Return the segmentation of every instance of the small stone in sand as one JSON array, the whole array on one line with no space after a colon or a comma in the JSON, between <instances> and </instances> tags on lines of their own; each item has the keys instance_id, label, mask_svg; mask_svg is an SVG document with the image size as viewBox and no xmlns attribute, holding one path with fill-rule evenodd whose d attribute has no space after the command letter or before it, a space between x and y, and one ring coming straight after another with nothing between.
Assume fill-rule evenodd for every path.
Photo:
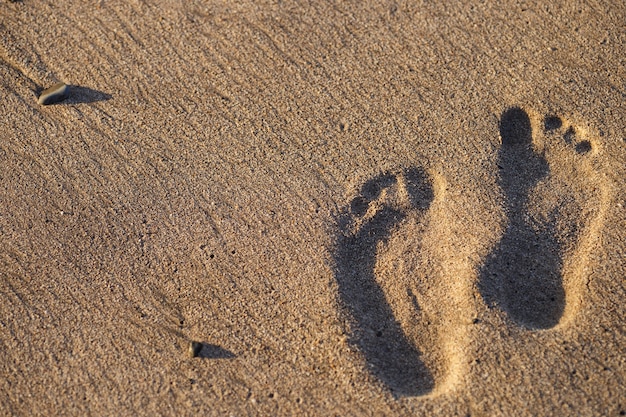
<instances>
[{"instance_id":1,"label":"small stone in sand","mask_svg":"<svg viewBox=\"0 0 626 417\"><path fill-rule=\"evenodd\" d=\"M191 341L189 344L189 354L193 359L193 357L197 357L202 349L203 346L201 342Z\"/></svg>"},{"instance_id":2,"label":"small stone in sand","mask_svg":"<svg viewBox=\"0 0 626 417\"><path fill-rule=\"evenodd\" d=\"M53 86L43 91L39 97L38 102L39 104L46 105L56 103L62 101L68 97L68 86L63 83L58 83Z\"/></svg>"}]
</instances>

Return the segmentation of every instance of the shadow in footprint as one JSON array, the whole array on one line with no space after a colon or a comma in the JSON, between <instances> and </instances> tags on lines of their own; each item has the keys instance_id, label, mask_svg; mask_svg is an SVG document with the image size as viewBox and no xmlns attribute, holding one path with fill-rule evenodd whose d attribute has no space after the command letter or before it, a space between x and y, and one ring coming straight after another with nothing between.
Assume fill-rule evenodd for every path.
<instances>
[{"instance_id":1,"label":"shadow in footprint","mask_svg":"<svg viewBox=\"0 0 626 417\"><path fill-rule=\"evenodd\" d=\"M335 253L336 277L340 296L352 319L352 341L363 353L371 372L376 376L398 397L423 395L431 391L434 387L433 377L420 358L420 353L409 340L397 321L384 293L375 276L375 268L378 243L388 239L394 227L407 216L407 210L400 205L382 203L374 209L375 213L368 213L371 203L384 198L380 195L384 189L397 186L398 180L393 174L383 174L365 183L359 195L351 202L349 213L344 213L339 223L342 230ZM422 210L428 207L433 198L432 186L421 169L411 169L404 172L405 185L412 209ZM359 221L362 216L362 224L354 233L347 229L351 219Z\"/></svg>"},{"instance_id":2,"label":"shadow in footprint","mask_svg":"<svg viewBox=\"0 0 626 417\"><path fill-rule=\"evenodd\" d=\"M538 227L532 224L527 214L529 194L537 183L549 173L547 161L533 150L531 121L525 111L519 108L512 108L502 114L500 124L501 146L498 157L498 166L500 170L500 185L505 194L507 213L509 223L504 235L495 250L487 259L480 273L479 286L485 302L490 305L498 305L505 310L513 321L528 328L543 329L554 327L559 321L563 313L565 304L565 295L561 275L562 264L561 247L556 238L555 226L553 222ZM550 128L557 123L549 119Z\"/></svg>"}]
</instances>

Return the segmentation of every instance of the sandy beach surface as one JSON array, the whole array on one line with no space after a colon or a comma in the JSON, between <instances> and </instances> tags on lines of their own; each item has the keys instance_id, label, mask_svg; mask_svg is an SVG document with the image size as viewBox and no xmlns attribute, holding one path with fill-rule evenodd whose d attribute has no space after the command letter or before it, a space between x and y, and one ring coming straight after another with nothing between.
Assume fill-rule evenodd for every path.
<instances>
[{"instance_id":1,"label":"sandy beach surface","mask_svg":"<svg viewBox=\"0 0 626 417\"><path fill-rule=\"evenodd\" d=\"M232 415L617 416L626 414L626 5L617 1L496 2L336 1L0 0L0 415ZM40 92L60 82L68 85L68 98L53 105L38 104Z\"/></svg>"}]
</instances>

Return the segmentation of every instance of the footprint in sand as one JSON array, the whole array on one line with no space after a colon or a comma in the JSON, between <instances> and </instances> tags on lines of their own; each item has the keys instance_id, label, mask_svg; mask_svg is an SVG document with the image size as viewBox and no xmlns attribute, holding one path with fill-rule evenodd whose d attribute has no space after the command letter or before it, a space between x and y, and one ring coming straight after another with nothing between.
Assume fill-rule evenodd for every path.
<instances>
[{"instance_id":1,"label":"footprint in sand","mask_svg":"<svg viewBox=\"0 0 626 417\"><path fill-rule=\"evenodd\" d=\"M500 185L505 195L508 224L504 234L494 251L486 260L480 272L479 287L485 302L491 306L500 306L515 323L531 329L548 329L563 323L577 312L585 282L585 261L588 242L597 222L602 193L596 183L594 172L589 161L595 151L595 145L587 139L584 130L567 124L559 117L551 116L544 118L542 129L533 128L529 115L521 108L512 108L502 114L500 124L501 146L498 157L498 166L500 170Z\"/></svg>"},{"instance_id":2,"label":"footprint in sand","mask_svg":"<svg viewBox=\"0 0 626 417\"><path fill-rule=\"evenodd\" d=\"M352 343L361 351L369 369L396 397L415 396L444 392L455 383L464 359L458 356L458 345L463 343L463 318L472 316L466 308L471 297L438 265L443 259L437 249L448 237L441 209L444 199L445 179L432 177L420 168L410 168L399 172L382 174L366 182L338 219L340 231L334 254L335 272L341 304L347 314ZM589 256L594 251L595 237L602 226L608 195L595 173L592 162L597 152L596 142L589 140L585 129L573 126L556 116L545 117L540 134L534 134L530 117L519 107L503 112L500 123L502 143L498 156L499 182L505 196L508 225L497 247L486 259L479 273L479 289L486 303L503 309L514 322L530 329L546 329L565 324L577 314L583 299Z\"/></svg>"},{"instance_id":3,"label":"footprint in sand","mask_svg":"<svg viewBox=\"0 0 626 417\"><path fill-rule=\"evenodd\" d=\"M368 181L362 186L358 195L345 210L339 221L341 231L335 253L336 277L342 305L346 308L351 324L351 340L363 354L371 372L397 396L413 396L426 394L433 390L435 378L425 363L422 355L412 337L404 330L393 309L391 301L377 270L377 259L383 246L411 219L415 222L420 222L434 198L434 190L431 180L424 170L417 168L410 168L397 173L384 173ZM420 309L413 295L414 309ZM390 296L398 298L396 294Z\"/></svg>"}]
</instances>

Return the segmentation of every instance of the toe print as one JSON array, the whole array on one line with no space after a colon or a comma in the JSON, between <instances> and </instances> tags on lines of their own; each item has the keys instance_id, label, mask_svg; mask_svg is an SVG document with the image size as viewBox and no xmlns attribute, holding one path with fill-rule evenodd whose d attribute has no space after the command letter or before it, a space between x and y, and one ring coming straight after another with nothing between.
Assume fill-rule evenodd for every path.
<instances>
[{"instance_id":1,"label":"toe print","mask_svg":"<svg viewBox=\"0 0 626 417\"><path fill-rule=\"evenodd\" d=\"M352 341L362 352L372 373L378 378L397 396L415 396L430 392L434 386L433 377L422 360L422 353L411 341L396 318L383 288L376 275L376 261L380 245L386 242L407 217L413 215L418 217L427 210L433 198L433 189L427 174L419 168L412 168L397 174L383 174L365 183L357 197L353 199L343 216L341 230L335 254L336 274L341 301L350 317Z\"/></svg>"},{"instance_id":2,"label":"toe print","mask_svg":"<svg viewBox=\"0 0 626 417\"><path fill-rule=\"evenodd\" d=\"M552 115L544 118L543 132L534 134L528 114L520 108L512 108L503 113L500 123L501 146L498 157L498 166L500 170L500 184L505 197L508 226L496 249L487 259L481 271L479 285L484 299L489 305L501 307L514 322L531 329L548 329L562 323L565 313L573 310L567 306L580 291L582 280L576 270L577 251L588 225L593 217L594 186L574 190L574 177L583 175L592 179L586 159L593 150L592 141L580 138L576 127L565 125L561 118ZM543 150L538 150L537 137L543 137Z\"/></svg>"}]
</instances>

